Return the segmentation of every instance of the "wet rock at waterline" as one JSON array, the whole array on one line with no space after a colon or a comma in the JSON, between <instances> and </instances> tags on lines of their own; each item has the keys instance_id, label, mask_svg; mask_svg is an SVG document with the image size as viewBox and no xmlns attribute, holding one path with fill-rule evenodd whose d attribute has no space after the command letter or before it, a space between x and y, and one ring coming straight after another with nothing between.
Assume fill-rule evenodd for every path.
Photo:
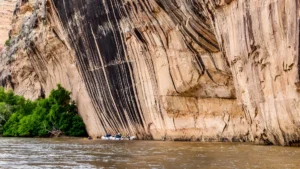
<instances>
[{"instance_id":1,"label":"wet rock at waterline","mask_svg":"<svg viewBox=\"0 0 300 169\"><path fill-rule=\"evenodd\" d=\"M299 30L299 5L297 0L266 0L262 2L258 0L233 0L229 1L203 0L179 0L175 1L167 0L92 0L88 1L68 0L32 0L19 2L13 16L10 45L1 54L0 81L2 85L12 88L18 93L30 98L35 98L47 94L58 82L71 91L90 134L96 136L118 132L134 134L143 139L157 139L207 141L253 141L260 143L288 145L299 140L299 78L298 60Z\"/></svg>"}]
</instances>

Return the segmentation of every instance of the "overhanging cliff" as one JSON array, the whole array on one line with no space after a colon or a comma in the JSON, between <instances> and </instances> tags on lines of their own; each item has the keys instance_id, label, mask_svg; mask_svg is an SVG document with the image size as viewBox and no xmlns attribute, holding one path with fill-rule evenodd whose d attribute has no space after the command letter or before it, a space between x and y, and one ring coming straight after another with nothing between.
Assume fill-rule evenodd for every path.
<instances>
[{"instance_id":1,"label":"overhanging cliff","mask_svg":"<svg viewBox=\"0 0 300 169\"><path fill-rule=\"evenodd\" d=\"M75 1L53 1L67 33L70 44L76 52L79 68L96 109L101 122L107 131L121 131L125 133L137 133L154 137L171 137L186 139L213 139L218 140L223 138L231 140L234 136L243 137L247 132L245 128L232 129L235 123L244 124L242 111L238 109L235 100L235 91L229 66L223 54L220 50L209 18L203 13L196 12L201 8L200 4L186 2L182 4L173 3L166 1L90 1L86 3ZM204 107L202 103L209 103ZM226 131L227 127L232 130ZM189 8L184 7L186 4Z\"/></svg>"},{"instance_id":2,"label":"overhanging cliff","mask_svg":"<svg viewBox=\"0 0 300 169\"><path fill-rule=\"evenodd\" d=\"M48 93L55 83L61 83L71 90L78 103L80 112L86 123L90 134L98 136L107 132L119 132L136 134L141 138L194 140L213 141L252 141L287 145L299 140L299 113L298 74L299 9L297 0L267 0L262 2L258 0L180 0L176 1L166 0L91 0L87 1L77 0L34 0L19 2L20 10L16 12L13 22L18 31L14 34L13 43L1 54L5 61L9 57L15 58L13 62L9 62L6 66L10 73L0 73L5 85L13 86L17 93L22 94L21 90L27 89L27 97L36 97L43 93ZM29 64L30 72L23 68L24 62ZM31 30L22 34L25 28ZM26 12L22 13L23 8Z\"/></svg>"}]
</instances>

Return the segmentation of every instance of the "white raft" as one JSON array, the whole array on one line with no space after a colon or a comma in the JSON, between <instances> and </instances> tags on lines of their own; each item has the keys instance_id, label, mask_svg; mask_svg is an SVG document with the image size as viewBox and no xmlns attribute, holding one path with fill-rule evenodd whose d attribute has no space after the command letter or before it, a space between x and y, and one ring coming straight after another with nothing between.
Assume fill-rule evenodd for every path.
<instances>
[{"instance_id":1,"label":"white raft","mask_svg":"<svg viewBox=\"0 0 300 169\"><path fill-rule=\"evenodd\" d=\"M104 140L136 140L137 139L136 136L125 137L117 138L115 136L105 137L107 136L102 136L101 139Z\"/></svg>"}]
</instances>

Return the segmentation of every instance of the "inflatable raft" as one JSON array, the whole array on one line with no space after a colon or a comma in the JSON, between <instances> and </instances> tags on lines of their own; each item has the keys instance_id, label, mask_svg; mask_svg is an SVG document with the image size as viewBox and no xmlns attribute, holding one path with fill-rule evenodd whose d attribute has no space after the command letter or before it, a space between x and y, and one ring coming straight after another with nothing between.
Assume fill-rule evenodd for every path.
<instances>
[{"instance_id":1,"label":"inflatable raft","mask_svg":"<svg viewBox=\"0 0 300 169\"><path fill-rule=\"evenodd\" d=\"M125 137L121 137L109 136L102 136L101 139L104 140L136 140L137 139L136 136Z\"/></svg>"}]
</instances>

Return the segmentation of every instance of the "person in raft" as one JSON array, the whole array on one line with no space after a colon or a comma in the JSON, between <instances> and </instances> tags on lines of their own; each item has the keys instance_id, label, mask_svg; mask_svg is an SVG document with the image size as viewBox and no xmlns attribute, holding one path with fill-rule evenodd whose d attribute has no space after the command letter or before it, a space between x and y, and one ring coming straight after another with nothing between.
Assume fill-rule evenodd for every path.
<instances>
[{"instance_id":1,"label":"person in raft","mask_svg":"<svg viewBox=\"0 0 300 169\"><path fill-rule=\"evenodd\" d=\"M117 138L121 138L121 134L119 133L114 137Z\"/></svg>"}]
</instances>

